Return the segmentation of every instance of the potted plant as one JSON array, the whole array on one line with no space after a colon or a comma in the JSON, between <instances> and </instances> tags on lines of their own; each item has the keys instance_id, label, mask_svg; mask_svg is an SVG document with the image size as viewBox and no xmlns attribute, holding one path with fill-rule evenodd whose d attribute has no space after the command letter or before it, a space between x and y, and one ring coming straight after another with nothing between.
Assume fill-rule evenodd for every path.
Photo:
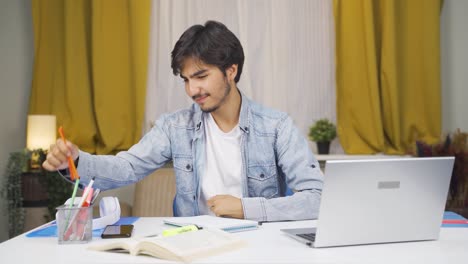
<instances>
[{"instance_id":1,"label":"potted plant","mask_svg":"<svg viewBox=\"0 0 468 264\"><path fill-rule=\"evenodd\" d=\"M28 152L11 152L7 165L4 177L5 177L1 191L2 198L6 200L6 210L1 210L8 215L8 225L9 237L11 238L24 232L25 209L21 206L23 202L21 174L27 170Z\"/></svg>"},{"instance_id":2,"label":"potted plant","mask_svg":"<svg viewBox=\"0 0 468 264\"><path fill-rule=\"evenodd\" d=\"M329 154L330 143L336 136L336 127L329 119L324 118L316 121L310 128L309 132L309 136L310 140L316 142L319 155L320 154Z\"/></svg>"},{"instance_id":3,"label":"potted plant","mask_svg":"<svg viewBox=\"0 0 468 264\"><path fill-rule=\"evenodd\" d=\"M24 232L26 220L25 217L28 207L42 206L41 202L45 195L48 212L44 217L44 223L51 220L55 215L56 207L62 204L68 198L72 191L73 186L55 172L46 172L40 168L32 170L30 166L31 151L25 149L22 151L14 152L10 154L5 173L5 180L0 188L1 197L5 199L6 203L4 213L8 214L8 223L9 237L11 238ZM29 193L22 193L27 189ZM45 193L41 192L45 189ZM40 190L39 194L36 190ZM42 160L37 161L42 163Z\"/></svg>"}]
</instances>

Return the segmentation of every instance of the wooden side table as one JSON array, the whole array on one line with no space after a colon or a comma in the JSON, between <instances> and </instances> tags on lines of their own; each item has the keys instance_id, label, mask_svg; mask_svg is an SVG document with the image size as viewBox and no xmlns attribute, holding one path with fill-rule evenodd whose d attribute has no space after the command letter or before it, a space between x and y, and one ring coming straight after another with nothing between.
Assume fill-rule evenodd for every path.
<instances>
[{"instance_id":1,"label":"wooden side table","mask_svg":"<svg viewBox=\"0 0 468 264\"><path fill-rule=\"evenodd\" d=\"M21 187L23 198L23 206L25 213L24 232L26 232L41 225L46 223L46 218L44 217L49 214L47 205L48 201L47 185L46 176L41 170L37 172L25 172L21 174Z\"/></svg>"}]
</instances>

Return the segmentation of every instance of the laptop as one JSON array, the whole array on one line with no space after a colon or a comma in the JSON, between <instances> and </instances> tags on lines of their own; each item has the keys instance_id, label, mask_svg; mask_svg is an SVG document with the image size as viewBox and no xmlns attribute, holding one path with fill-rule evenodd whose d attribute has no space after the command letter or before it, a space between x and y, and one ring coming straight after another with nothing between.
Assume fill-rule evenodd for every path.
<instances>
[{"instance_id":1,"label":"laptop","mask_svg":"<svg viewBox=\"0 0 468 264\"><path fill-rule=\"evenodd\" d=\"M285 233L312 247L326 247L429 240L438 240L454 162L454 157L432 157L430 158L398 158L362 160L331 160L326 162L325 167L324 185L316 228L280 229Z\"/></svg>"}]
</instances>

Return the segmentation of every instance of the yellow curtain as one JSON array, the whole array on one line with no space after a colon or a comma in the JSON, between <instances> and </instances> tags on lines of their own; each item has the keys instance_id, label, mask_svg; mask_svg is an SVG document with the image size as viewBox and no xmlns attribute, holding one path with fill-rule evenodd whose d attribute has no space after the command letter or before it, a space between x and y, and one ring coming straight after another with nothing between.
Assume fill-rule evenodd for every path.
<instances>
[{"instance_id":1,"label":"yellow curtain","mask_svg":"<svg viewBox=\"0 0 468 264\"><path fill-rule=\"evenodd\" d=\"M30 99L29 114L57 114L58 125L63 125L67 137L82 149L94 153L105 154L127 149L140 139L144 115L151 0L75 0L71 1L55 0L32 0L32 6L35 40L35 52L34 73Z\"/></svg>"},{"instance_id":2,"label":"yellow curtain","mask_svg":"<svg viewBox=\"0 0 468 264\"><path fill-rule=\"evenodd\" d=\"M440 139L441 129L440 33L439 25L442 0L334 0L336 40L337 116L338 132L342 146L348 154L367 154L381 152L391 154L402 154L413 147L416 140L434 143Z\"/></svg>"}]
</instances>

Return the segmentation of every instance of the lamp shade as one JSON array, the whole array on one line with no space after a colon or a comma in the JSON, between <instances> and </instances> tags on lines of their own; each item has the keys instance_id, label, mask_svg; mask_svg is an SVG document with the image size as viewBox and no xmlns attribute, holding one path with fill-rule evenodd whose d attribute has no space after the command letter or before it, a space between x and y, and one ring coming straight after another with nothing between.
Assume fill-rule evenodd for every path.
<instances>
[{"instance_id":1,"label":"lamp shade","mask_svg":"<svg viewBox=\"0 0 468 264\"><path fill-rule=\"evenodd\" d=\"M27 123L27 147L29 150L42 149L44 150L49 149L50 145L56 142L56 115L29 115Z\"/></svg>"}]
</instances>

